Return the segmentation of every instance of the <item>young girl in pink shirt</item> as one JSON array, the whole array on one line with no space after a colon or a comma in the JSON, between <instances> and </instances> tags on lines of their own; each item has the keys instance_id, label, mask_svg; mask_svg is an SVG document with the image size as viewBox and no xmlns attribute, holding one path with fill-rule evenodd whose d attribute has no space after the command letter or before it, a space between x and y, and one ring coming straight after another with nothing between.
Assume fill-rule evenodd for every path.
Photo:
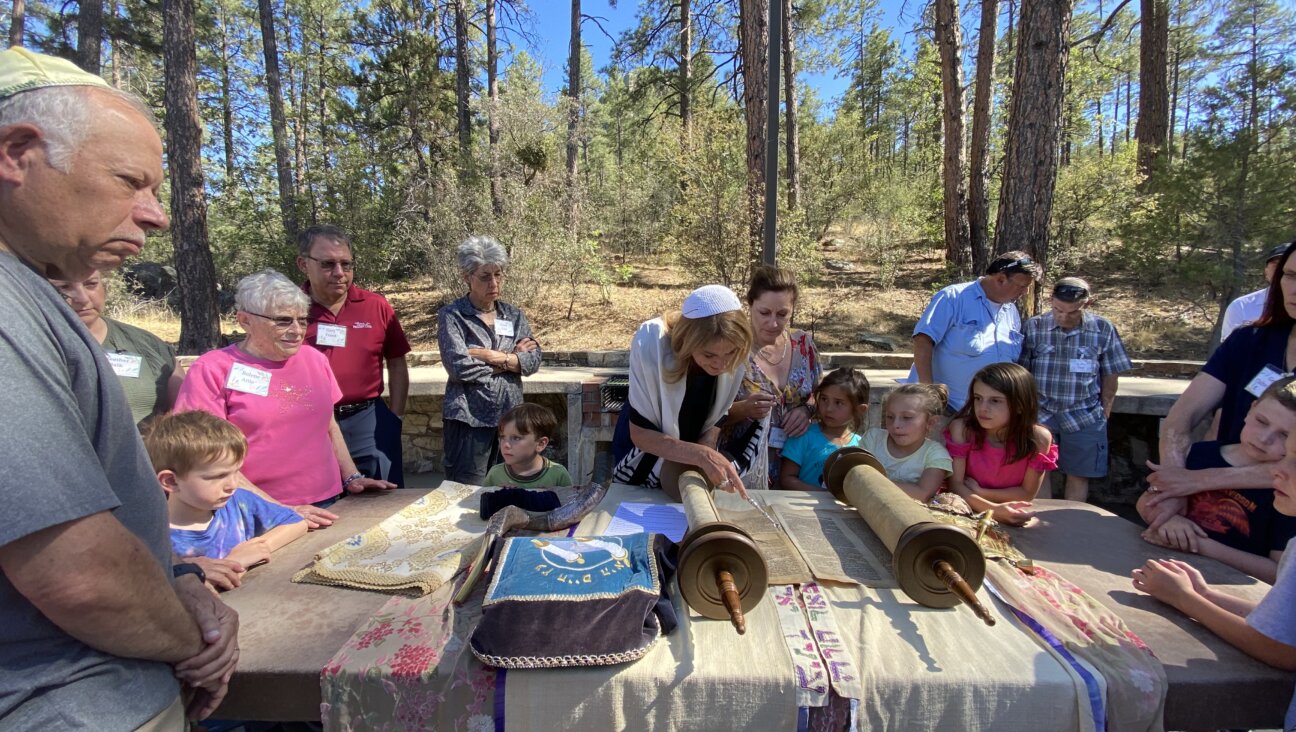
<instances>
[{"instance_id":1,"label":"young girl in pink shirt","mask_svg":"<svg viewBox=\"0 0 1296 732\"><path fill-rule=\"evenodd\" d=\"M1055 469L1058 451L1047 428L1037 423L1038 394L1032 375L1024 368L1014 363L996 363L982 368L972 379L969 399L950 423L945 433L945 443L952 459L951 490L964 498L975 511L991 511L996 521L1021 526L1034 515L1029 504L1037 495L1047 472Z\"/></svg>"}]
</instances>

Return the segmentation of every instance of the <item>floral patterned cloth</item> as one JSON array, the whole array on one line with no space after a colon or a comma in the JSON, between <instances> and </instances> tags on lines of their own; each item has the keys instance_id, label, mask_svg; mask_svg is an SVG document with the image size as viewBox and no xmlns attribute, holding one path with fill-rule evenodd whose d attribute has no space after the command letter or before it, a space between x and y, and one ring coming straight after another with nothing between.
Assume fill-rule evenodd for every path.
<instances>
[{"instance_id":1,"label":"floral patterned cloth","mask_svg":"<svg viewBox=\"0 0 1296 732\"><path fill-rule=\"evenodd\" d=\"M463 569L470 561L486 526L479 516L479 494L484 488L445 481L439 489L428 493L394 515L362 533L348 538L318 553L314 564L293 575L293 581L387 592L423 595L437 590Z\"/></svg>"},{"instance_id":2,"label":"floral patterned cloth","mask_svg":"<svg viewBox=\"0 0 1296 732\"><path fill-rule=\"evenodd\" d=\"M788 356L791 360L787 382L781 390L762 371L754 355L749 355L743 381L735 400L740 400L761 391L776 397L777 401L770 414L770 426L780 426L787 411L805 405L822 375L822 365L810 334L799 330L788 330L790 342ZM768 479L770 487L777 487L782 448L770 447L768 451ZM735 436L743 434L751 421L745 420L727 427L722 438L722 444Z\"/></svg>"},{"instance_id":3,"label":"floral patterned cloth","mask_svg":"<svg viewBox=\"0 0 1296 732\"><path fill-rule=\"evenodd\" d=\"M465 730L469 732L493 732L497 671L484 667L469 650L467 638L481 616L481 596L479 592L460 607L450 601L458 582L446 582L430 595L414 598L394 596L350 638L321 672L321 720L326 730Z\"/></svg>"},{"instance_id":4,"label":"floral patterned cloth","mask_svg":"<svg viewBox=\"0 0 1296 732\"><path fill-rule=\"evenodd\" d=\"M1028 574L1005 562L987 562L987 582L994 594L1012 610L1022 622L1064 657L1070 655L1099 672L1106 683L1095 679L1090 685L1096 726L1109 732L1160 732L1163 728L1163 714L1167 685L1164 669L1148 647L1116 614L1074 584L1038 565Z\"/></svg>"}]
</instances>

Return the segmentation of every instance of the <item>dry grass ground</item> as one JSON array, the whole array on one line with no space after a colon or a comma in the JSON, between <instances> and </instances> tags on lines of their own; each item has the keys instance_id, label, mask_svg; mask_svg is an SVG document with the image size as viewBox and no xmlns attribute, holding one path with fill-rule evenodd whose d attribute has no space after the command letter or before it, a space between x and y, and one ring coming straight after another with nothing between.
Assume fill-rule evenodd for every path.
<instances>
[{"instance_id":1,"label":"dry grass ground","mask_svg":"<svg viewBox=\"0 0 1296 732\"><path fill-rule=\"evenodd\" d=\"M823 253L829 264L815 283L804 288L796 319L798 327L811 330L822 351L871 351L879 349L858 342L860 333L891 338L905 352L916 319L944 273L942 253L938 250L908 250L902 265L885 264L846 238L837 251ZM552 350L625 350L638 323L678 306L692 285L692 277L662 262L632 261L633 274L627 283L603 288L590 284L579 291L569 320L567 293L556 293L553 303L527 306L527 315L545 348ZM1094 311L1114 321L1133 357L1154 359L1203 359L1215 312L1198 304L1204 297L1193 298L1170 287L1150 290L1121 277L1109 277L1098 271L1080 271L1094 285L1099 297ZM414 279L377 286L393 303L416 351L436 349L436 309L452 295L436 291L428 280ZM175 343L180 329L175 315L159 305L123 303L114 307L115 316L144 327ZM238 330L231 317L221 323L227 334ZM894 276L895 286L882 289L883 274Z\"/></svg>"}]
</instances>

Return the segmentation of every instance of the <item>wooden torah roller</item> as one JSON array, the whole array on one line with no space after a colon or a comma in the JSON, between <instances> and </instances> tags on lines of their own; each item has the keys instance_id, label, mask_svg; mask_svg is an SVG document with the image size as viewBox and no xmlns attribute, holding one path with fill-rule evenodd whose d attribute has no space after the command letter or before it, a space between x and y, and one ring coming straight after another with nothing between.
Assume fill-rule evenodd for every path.
<instances>
[{"instance_id":1,"label":"wooden torah roller","mask_svg":"<svg viewBox=\"0 0 1296 732\"><path fill-rule=\"evenodd\" d=\"M740 633L746 632L744 614L754 609L765 596L768 576L765 560L751 537L740 528L719 518L707 481L698 471L666 465L662 473L663 487L670 481L677 485L689 524L689 531L682 541L677 575L681 593L690 608L707 618L721 620L732 620Z\"/></svg>"},{"instance_id":2,"label":"wooden torah roller","mask_svg":"<svg viewBox=\"0 0 1296 732\"><path fill-rule=\"evenodd\" d=\"M996 622L976 596L985 576L985 558L975 538L959 527L933 521L927 511L893 483L875 457L862 448L843 448L832 455L825 464L824 473L828 487L835 497L855 507L860 515L892 553L892 568L900 588L914 600L927 607L946 608L965 603L990 626Z\"/></svg>"}]
</instances>

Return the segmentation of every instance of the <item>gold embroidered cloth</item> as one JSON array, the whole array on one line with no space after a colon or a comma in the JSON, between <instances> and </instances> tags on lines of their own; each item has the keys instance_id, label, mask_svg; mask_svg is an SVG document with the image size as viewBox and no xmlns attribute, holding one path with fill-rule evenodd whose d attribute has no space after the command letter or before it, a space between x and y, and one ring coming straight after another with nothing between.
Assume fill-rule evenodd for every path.
<instances>
[{"instance_id":1,"label":"gold embroidered cloth","mask_svg":"<svg viewBox=\"0 0 1296 732\"><path fill-rule=\"evenodd\" d=\"M374 527L337 543L318 554L314 564L293 575L293 581L419 596L434 592L467 566L487 525L479 518L480 487L445 481L438 490L432 491Z\"/></svg>"}]
</instances>

